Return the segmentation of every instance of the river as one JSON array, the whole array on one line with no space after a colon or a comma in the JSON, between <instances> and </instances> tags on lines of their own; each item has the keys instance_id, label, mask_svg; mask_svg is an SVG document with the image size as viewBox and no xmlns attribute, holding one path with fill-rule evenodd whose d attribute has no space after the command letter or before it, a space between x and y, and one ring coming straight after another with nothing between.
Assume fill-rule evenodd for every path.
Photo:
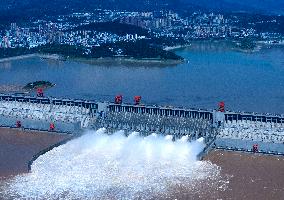
<instances>
[{"instance_id":1,"label":"river","mask_svg":"<svg viewBox=\"0 0 284 200\"><path fill-rule=\"evenodd\" d=\"M160 66L156 64L152 66L149 64L125 65L114 62L109 65L98 65L72 61L62 61L37 58L30 58L0 63L0 85L5 84L24 84L38 80L45 80L56 84L55 87L47 91L47 96L64 97L84 99L90 99L98 101L113 101L115 95L122 94L125 102L133 102L133 96L141 94L143 103L152 105L152 104L180 106L210 109L214 109L219 101L225 101L227 109L237 111L241 110L244 111L278 113L284 113L284 47L264 48L257 52L251 53L246 53L233 50L227 43L221 42L197 42L190 47L174 51L185 58L190 62L176 65L177 66Z\"/></svg>"}]
</instances>

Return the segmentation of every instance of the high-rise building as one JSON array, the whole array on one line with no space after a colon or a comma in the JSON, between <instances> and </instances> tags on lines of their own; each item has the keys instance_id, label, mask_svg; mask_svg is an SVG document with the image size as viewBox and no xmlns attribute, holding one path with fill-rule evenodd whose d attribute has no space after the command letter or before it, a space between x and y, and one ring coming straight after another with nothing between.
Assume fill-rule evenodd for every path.
<instances>
[{"instance_id":1,"label":"high-rise building","mask_svg":"<svg viewBox=\"0 0 284 200\"><path fill-rule=\"evenodd\" d=\"M16 23L11 23L11 28L9 28L13 31L14 31L18 28L17 27Z\"/></svg>"},{"instance_id":2,"label":"high-rise building","mask_svg":"<svg viewBox=\"0 0 284 200\"><path fill-rule=\"evenodd\" d=\"M38 26L38 30L41 35L43 32L43 28L41 24Z\"/></svg>"}]
</instances>

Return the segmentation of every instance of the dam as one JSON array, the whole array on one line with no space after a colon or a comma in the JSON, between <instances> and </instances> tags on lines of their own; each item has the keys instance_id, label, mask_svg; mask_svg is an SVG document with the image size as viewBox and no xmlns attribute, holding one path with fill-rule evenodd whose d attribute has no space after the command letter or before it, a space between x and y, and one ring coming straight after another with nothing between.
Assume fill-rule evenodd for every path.
<instances>
[{"instance_id":1,"label":"dam","mask_svg":"<svg viewBox=\"0 0 284 200\"><path fill-rule=\"evenodd\" d=\"M284 115L263 114L240 112L226 111L224 103L221 102L218 109L212 110L192 109L180 107L168 107L143 105L140 103L141 97L137 96L134 99L134 104L128 104L122 103L122 96L116 96L114 103L90 101L74 99L68 99L38 96L32 96L0 94L0 126L5 127L41 131L48 131L60 134L69 134L78 135L84 130L105 128L107 133L112 133L115 131L123 130L127 135L133 132L137 132L142 136L147 136L153 133L164 135L171 135L174 141L187 135L189 141L196 140L203 137L206 147L203 154L213 148L240 151L256 152L277 155L284 155Z\"/></svg>"}]
</instances>

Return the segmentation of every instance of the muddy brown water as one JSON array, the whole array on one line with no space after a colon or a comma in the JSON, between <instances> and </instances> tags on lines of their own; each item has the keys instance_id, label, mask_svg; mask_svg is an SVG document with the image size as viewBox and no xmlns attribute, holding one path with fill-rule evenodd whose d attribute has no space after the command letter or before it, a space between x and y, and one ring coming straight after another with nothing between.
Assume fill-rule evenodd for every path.
<instances>
[{"instance_id":1,"label":"muddy brown water","mask_svg":"<svg viewBox=\"0 0 284 200\"><path fill-rule=\"evenodd\" d=\"M31 132L23 131L15 129L10 129L0 128L0 178L8 177L22 173L28 173L28 163L31 158L36 154L42 150L47 148L50 146L68 138L71 136L65 135L61 135L48 133L36 132Z\"/></svg>"},{"instance_id":2,"label":"muddy brown water","mask_svg":"<svg viewBox=\"0 0 284 200\"><path fill-rule=\"evenodd\" d=\"M203 180L195 184L194 187L188 188L181 186L172 186L166 194L155 197L155 199L234 199L243 199L274 200L283 199L284 195L284 157L266 156L258 154L254 154L220 151L211 151L208 156L203 160L209 161L221 167L221 175L220 179L214 180ZM32 157L40 151L54 144L66 139L71 136L65 135L59 135L47 133L35 132L27 132L14 129L4 129L0 128L0 182L16 175L28 172L28 162Z\"/></svg>"},{"instance_id":3,"label":"muddy brown water","mask_svg":"<svg viewBox=\"0 0 284 200\"><path fill-rule=\"evenodd\" d=\"M194 200L196 199L217 200L280 200L284 199L284 157L270 156L266 156L259 154L255 154L235 152L230 152L217 150L209 153L208 156L203 160L208 161L221 167L221 176L216 180L207 180L197 183L194 187L186 188L178 186L172 188L166 195L158 197L157 199L161 199Z\"/></svg>"},{"instance_id":4,"label":"muddy brown water","mask_svg":"<svg viewBox=\"0 0 284 200\"><path fill-rule=\"evenodd\" d=\"M277 200L284 199L284 157L272 156L266 156L259 154L242 153L236 152L216 151L212 151L204 160L209 160L213 163L221 167L222 176L230 176L229 180L228 189L223 192L219 192L217 196L220 199L244 199L271 200Z\"/></svg>"}]
</instances>

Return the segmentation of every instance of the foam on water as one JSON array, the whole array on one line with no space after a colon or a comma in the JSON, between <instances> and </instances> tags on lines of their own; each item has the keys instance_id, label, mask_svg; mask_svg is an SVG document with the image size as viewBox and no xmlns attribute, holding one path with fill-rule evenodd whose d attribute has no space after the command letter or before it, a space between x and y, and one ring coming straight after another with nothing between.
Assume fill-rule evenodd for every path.
<instances>
[{"instance_id":1,"label":"foam on water","mask_svg":"<svg viewBox=\"0 0 284 200\"><path fill-rule=\"evenodd\" d=\"M6 195L21 199L117 199L146 199L150 198L154 195L165 193L169 187L177 185L182 186L187 186L214 176L218 176L220 172L219 168L209 162L201 161L196 161L196 156L202 151L205 146L202 139L189 143L186 136L177 141L173 142L171 136L162 137L156 134L152 134L147 137L141 137L135 132L126 137L122 131L117 132L112 135L106 135L104 128L97 131L89 131L79 138L71 141L39 157L33 164L31 173L17 176L7 183L4 190Z\"/></svg>"}]
</instances>

